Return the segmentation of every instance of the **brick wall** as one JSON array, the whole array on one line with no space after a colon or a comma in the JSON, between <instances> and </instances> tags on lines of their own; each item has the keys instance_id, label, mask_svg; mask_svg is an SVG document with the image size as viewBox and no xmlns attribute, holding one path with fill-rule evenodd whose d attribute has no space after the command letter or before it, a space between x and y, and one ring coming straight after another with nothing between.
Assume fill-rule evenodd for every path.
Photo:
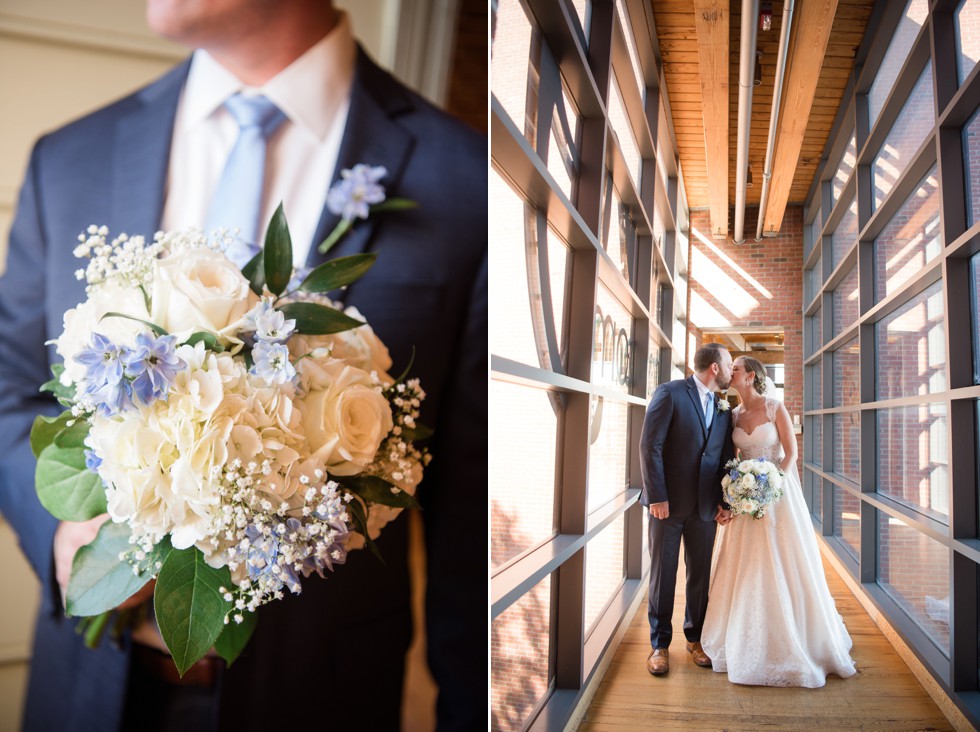
<instances>
[{"instance_id":1,"label":"brick wall","mask_svg":"<svg viewBox=\"0 0 980 732\"><path fill-rule=\"evenodd\" d=\"M802 267L803 239L802 206L788 206L779 235L757 243L752 240L756 226L757 208L748 208L746 214L747 241L738 247L729 239L724 241L710 239L710 219L708 211L692 211L690 245L689 331L700 344L702 331L714 328L737 327L747 330L757 327L780 327L784 328L785 405L791 415L802 415L803 375ZM802 436L798 436L798 449L802 457ZM688 363L694 354L688 353Z\"/></svg>"}]
</instances>

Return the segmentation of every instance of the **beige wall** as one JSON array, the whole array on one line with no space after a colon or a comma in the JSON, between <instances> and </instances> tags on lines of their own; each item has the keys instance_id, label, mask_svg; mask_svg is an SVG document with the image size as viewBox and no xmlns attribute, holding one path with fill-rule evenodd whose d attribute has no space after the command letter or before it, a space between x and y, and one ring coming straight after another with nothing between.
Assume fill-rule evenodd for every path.
<instances>
[{"instance_id":1,"label":"beige wall","mask_svg":"<svg viewBox=\"0 0 980 732\"><path fill-rule=\"evenodd\" d=\"M38 136L133 90L156 77L187 55L187 51L152 35L143 22L143 4L132 0L0 0L0 95L6 112L0 122L0 273L4 266L8 234L17 194L32 145ZM0 730L18 730L29 658L33 619L38 600L38 584L16 546L16 538L0 516L0 555L11 559L0 562L0 702ZM356 36L377 61L388 68L399 66L400 59L423 57L426 46L451 49L451 21L447 37L416 32L409 37L400 30L407 24L419 25L424 14L439 12L438 27L454 2L443 0L338 0L337 5L348 10ZM420 663L420 649L414 649L409 682L415 702L406 712L406 729L431 730L433 690ZM431 81L432 68L412 71L403 63L402 79L437 101L443 87ZM449 58L443 53L444 68Z\"/></svg>"}]
</instances>

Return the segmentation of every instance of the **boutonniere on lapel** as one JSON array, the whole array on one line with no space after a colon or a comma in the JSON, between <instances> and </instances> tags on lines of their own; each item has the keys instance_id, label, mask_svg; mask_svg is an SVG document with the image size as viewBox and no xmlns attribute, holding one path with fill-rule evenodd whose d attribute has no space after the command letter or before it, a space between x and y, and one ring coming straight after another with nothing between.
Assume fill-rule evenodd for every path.
<instances>
[{"instance_id":1,"label":"boutonniere on lapel","mask_svg":"<svg viewBox=\"0 0 980 732\"><path fill-rule=\"evenodd\" d=\"M730 408L730 404L727 399L723 396L719 397L716 396L716 404L718 413L723 413L728 412Z\"/></svg>"},{"instance_id":2,"label":"boutonniere on lapel","mask_svg":"<svg viewBox=\"0 0 980 732\"><path fill-rule=\"evenodd\" d=\"M353 168L341 170L341 177L328 191L326 202L327 207L330 212L341 217L336 227L318 247L320 253L325 254L347 233L352 229L358 219L367 219L370 214L384 211L409 209L417 206L416 202L404 198L386 197L385 187L379 182L387 175L387 169L383 166L372 166L364 164L357 164Z\"/></svg>"}]
</instances>

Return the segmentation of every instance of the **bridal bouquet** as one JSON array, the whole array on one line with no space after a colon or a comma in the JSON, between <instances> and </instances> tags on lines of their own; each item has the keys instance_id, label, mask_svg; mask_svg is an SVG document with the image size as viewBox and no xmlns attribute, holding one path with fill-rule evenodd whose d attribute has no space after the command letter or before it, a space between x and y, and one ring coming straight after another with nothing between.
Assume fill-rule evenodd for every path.
<instances>
[{"instance_id":1,"label":"bridal bouquet","mask_svg":"<svg viewBox=\"0 0 980 732\"><path fill-rule=\"evenodd\" d=\"M248 642L259 605L301 590L300 578L333 570L352 549L372 545L382 527L404 508L417 506L413 497L429 455L415 444L430 433L416 421L424 394L417 380L391 377L389 352L353 307L342 311L324 294L358 280L374 262L375 254L363 254L330 260L302 278L294 278L291 240L281 205L269 225L263 251L241 269L224 254L227 236L209 239L200 233L158 233L152 240L122 235L110 242L105 228L90 227L74 254L89 261L77 274L87 281L86 300L64 314L64 332L53 342L63 360L44 389L54 393L66 410L55 418L37 417L29 439L37 460L36 489L42 504L60 520L81 521L109 513L95 540L76 554L66 598L67 613L87 619L87 640L96 642L113 609L154 578L154 617L181 674L212 647L230 663Z\"/></svg>"},{"instance_id":2,"label":"bridal bouquet","mask_svg":"<svg viewBox=\"0 0 980 732\"><path fill-rule=\"evenodd\" d=\"M768 508L782 497L783 472L773 463L765 458L742 460L735 458L724 465L730 471L721 480L724 499L731 508L733 516L744 514L752 515L756 520L764 517Z\"/></svg>"}]
</instances>

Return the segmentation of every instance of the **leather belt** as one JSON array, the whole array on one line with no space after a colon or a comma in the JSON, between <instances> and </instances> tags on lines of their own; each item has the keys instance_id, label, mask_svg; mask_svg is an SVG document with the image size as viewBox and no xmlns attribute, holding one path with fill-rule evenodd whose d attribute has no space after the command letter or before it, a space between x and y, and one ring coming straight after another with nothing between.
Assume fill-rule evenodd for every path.
<instances>
[{"instance_id":1,"label":"leather belt","mask_svg":"<svg viewBox=\"0 0 980 732\"><path fill-rule=\"evenodd\" d=\"M217 680L219 671L223 664L221 658L207 656L199 660L188 669L183 676L179 675L174 661L170 654L140 643L132 643L132 662L148 675L173 686L204 688L213 688Z\"/></svg>"}]
</instances>

